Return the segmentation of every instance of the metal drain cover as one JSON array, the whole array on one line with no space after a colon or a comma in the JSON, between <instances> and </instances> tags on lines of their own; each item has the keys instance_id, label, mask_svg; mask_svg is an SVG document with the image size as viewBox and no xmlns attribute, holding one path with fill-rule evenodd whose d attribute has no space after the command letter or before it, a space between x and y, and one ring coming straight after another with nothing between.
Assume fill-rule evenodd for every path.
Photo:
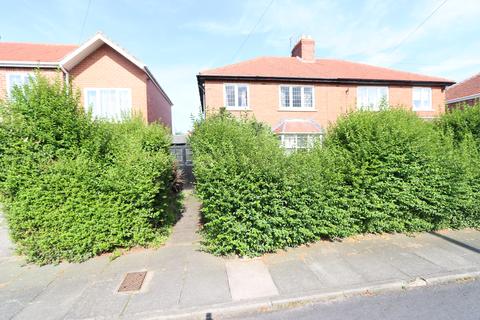
<instances>
[{"instance_id":1,"label":"metal drain cover","mask_svg":"<svg viewBox=\"0 0 480 320\"><path fill-rule=\"evenodd\" d=\"M135 272L127 273L118 290L118 292L122 292L139 291L141 288L147 273L148 272L145 271L141 272Z\"/></svg>"}]
</instances>

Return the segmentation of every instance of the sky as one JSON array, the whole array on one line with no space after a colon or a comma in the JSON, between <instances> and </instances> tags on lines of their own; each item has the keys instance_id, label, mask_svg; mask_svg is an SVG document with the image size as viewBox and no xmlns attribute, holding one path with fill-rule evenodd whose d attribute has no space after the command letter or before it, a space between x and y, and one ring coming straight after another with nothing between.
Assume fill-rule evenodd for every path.
<instances>
[{"instance_id":1,"label":"sky","mask_svg":"<svg viewBox=\"0 0 480 320\"><path fill-rule=\"evenodd\" d=\"M355 61L451 79L460 81L480 71L480 0L336 0L135 0L0 0L0 41L10 42L62 43L81 44L100 31L148 66L173 102L173 132L187 132L191 127L193 118L198 116L200 103L195 75L201 71L261 56L289 56L292 46L301 35L310 35L316 40L316 58L329 58Z\"/></svg>"}]
</instances>

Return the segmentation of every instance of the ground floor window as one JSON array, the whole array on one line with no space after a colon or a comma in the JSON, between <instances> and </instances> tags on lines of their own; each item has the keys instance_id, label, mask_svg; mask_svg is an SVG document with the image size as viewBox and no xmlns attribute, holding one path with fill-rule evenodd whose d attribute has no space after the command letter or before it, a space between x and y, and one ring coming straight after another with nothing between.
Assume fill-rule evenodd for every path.
<instances>
[{"instance_id":1,"label":"ground floor window","mask_svg":"<svg viewBox=\"0 0 480 320\"><path fill-rule=\"evenodd\" d=\"M103 118L107 119L120 120L127 116L131 116L132 101L130 88L87 88L85 91L85 109L91 109L93 118Z\"/></svg>"},{"instance_id":2,"label":"ground floor window","mask_svg":"<svg viewBox=\"0 0 480 320\"><path fill-rule=\"evenodd\" d=\"M18 73L7 73L6 79L7 89L6 87L7 92L7 96L10 97L12 91L15 86L17 86L21 87L28 83L29 79L34 76L33 73L27 72L20 72Z\"/></svg>"},{"instance_id":3,"label":"ground floor window","mask_svg":"<svg viewBox=\"0 0 480 320\"><path fill-rule=\"evenodd\" d=\"M292 152L296 150L303 149L308 149L312 147L318 141L322 142L322 134L316 133L312 133L310 134L279 134L279 138L281 142L281 146L288 152Z\"/></svg>"}]
</instances>

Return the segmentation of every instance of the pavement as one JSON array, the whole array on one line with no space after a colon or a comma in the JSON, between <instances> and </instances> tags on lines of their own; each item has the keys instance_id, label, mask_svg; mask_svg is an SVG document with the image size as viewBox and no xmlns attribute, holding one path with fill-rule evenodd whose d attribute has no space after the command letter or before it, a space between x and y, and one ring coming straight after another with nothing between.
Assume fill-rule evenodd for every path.
<instances>
[{"instance_id":1,"label":"pavement","mask_svg":"<svg viewBox=\"0 0 480 320\"><path fill-rule=\"evenodd\" d=\"M186 196L184 213L166 244L159 249L135 249L112 261L107 255L94 258L82 263L64 263L39 267L26 264L22 258L13 255L12 244L7 242L5 227L0 227L0 319L170 319L174 318L219 319L249 312L268 311L295 307L312 302L410 289L480 277L480 232L476 230L443 231L434 233L421 233L413 236L399 235L371 235L348 238L341 242L320 241L311 245L295 248L254 259L222 258L200 251L199 220L199 203L191 193ZM118 289L127 272L147 271L143 285L139 291L119 293Z\"/></svg>"}]
</instances>

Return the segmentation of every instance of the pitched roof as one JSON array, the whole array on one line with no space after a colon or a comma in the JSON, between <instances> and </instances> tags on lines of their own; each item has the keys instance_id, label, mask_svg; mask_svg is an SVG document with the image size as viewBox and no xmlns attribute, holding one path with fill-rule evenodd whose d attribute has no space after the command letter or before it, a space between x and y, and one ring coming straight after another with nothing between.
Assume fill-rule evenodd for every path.
<instances>
[{"instance_id":1,"label":"pitched roof","mask_svg":"<svg viewBox=\"0 0 480 320\"><path fill-rule=\"evenodd\" d=\"M0 42L0 61L21 62L58 62L69 53L75 50L79 46L75 45L51 44L21 43Z\"/></svg>"},{"instance_id":2,"label":"pitched roof","mask_svg":"<svg viewBox=\"0 0 480 320\"><path fill-rule=\"evenodd\" d=\"M131 55L124 49L106 37L103 33L99 32L94 36L80 46L76 45L43 44L25 43L0 42L0 66L8 66L12 67L19 66L56 68L60 66L69 71L89 55L96 50L102 45L105 44L109 46L146 73L149 78L171 105L173 104L168 96L153 75L146 65Z\"/></svg>"},{"instance_id":3,"label":"pitched roof","mask_svg":"<svg viewBox=\"0 0 480 320\"><path fill-rule=\"evenodd\" d=\"M199 76L227 77L232 76L245 77L286 78L319 79L334 80L369 80L392 81L425 82L438 82L444 84L453 84L453 81L443 78L429 76L359 63L341 60L327 59L317 59L313 61L302 61L302 59L295 57L260 57L242 62L200 72Z\"/></svg>"},{"instance_id":4,"label":"pitched roof","mask_svg":"<svg viewBox=\"0 0 480 320\"><path fill-rule=\"evenodd\" d=\"M446 93L446 101L451 103L466 100L471 96L480 95L480 73L479 73L467 79L452 86L447 88Z\"/></svg>"},{"instance_id":5,"label":"pitched roof","mask_svg":"<svg viewBox=\"0 0 480 320\"><path fill-rule=\"evenodd\" d=\"M313 120L309 119L286 119L281 121L273 128L273 132L277 134L288 133L321 133L322 129L320 125Z\"/></svg>"}]
</instances>

